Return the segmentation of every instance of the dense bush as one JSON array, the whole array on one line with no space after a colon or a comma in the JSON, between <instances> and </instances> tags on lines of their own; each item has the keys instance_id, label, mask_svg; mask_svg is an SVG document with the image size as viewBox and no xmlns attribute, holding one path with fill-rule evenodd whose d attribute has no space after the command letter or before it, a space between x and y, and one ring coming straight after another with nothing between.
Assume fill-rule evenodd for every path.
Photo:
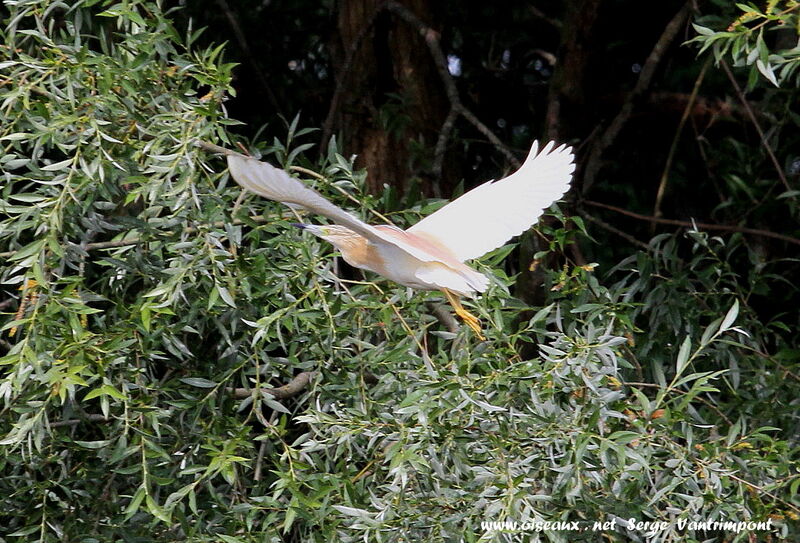
<instances>
[{"instance_id":1,"label":"dense bush","mask_svg":"<svg viewBox=\"0 0 800 543\"><path fill-rule=\"evenodd\" d=\"M483 318L487 342L435 316L436 293L417 293L339 268L330 247L289 227L296 215L282 206L240 192L219 161L194 146L197 139L234 146L223 102L233 90L221 47L197 48L195 31L180 33L157 3L140 0L117 3L13 1L3 22L2 97L0 224L2 331L0 338L0 541L471 541L520 538L513 530L486 531L482 521L576 521L588 531L528 532L530 540L597 541L593 522L616 522L602 534L612 541L741 540L766 533L682 528L676 521L771 521L770 538L797 536L797 386L796 315L778 315L767 323L747 303L755 293L777 295L781 261L740 268L756 251L736 236L724 240L699 231L659 237L610 271L575 264L563 256L566 243L591 241L558 212L543 233L553 240L547 253L561 264L547 275L548 305L530 308L509 295L513 279L501 267L511 244L476 264L495 279L488 293L471 306ZM373 221L382 213L401 227L436 208L437 202L379 199L362 193L364 177L332 142L319 162L303 156L317 132L299 128L297 118L251 148L300 175L331 199ZM630 519L670 523L655 535L626 525Z\"/></svg>"}]
</instances>

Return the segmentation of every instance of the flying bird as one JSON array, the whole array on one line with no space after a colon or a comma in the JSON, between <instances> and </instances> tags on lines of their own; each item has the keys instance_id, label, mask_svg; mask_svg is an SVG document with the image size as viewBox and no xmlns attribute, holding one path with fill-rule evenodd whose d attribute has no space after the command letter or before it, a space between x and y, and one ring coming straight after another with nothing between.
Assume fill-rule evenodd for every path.
<instances>
[{"instance_id":1,"label":"flying bird","mask_svg":"<svg viewBox=\"0 0 800 543\"><path fill-rule=\"evenodd\" d=\"M402 285L421 290L440 290L460 317L482 339L480 321L462 306L459 297L472 297L487 290L489 278L464 263L501 246L512 237L520 234L533 225L547 208L567 192L575 166L572 148L550 142L540 150L536 141L521 168L503 179L487 182L467 192L406 230L390 225L370 225L335 205L284 170L263 162L202 141L200 147L227 155L228 168L234 180L245 189L269 199L294 207L299 206L329 219L335 224L328 225L299 224L295 225L334 245L350 265L376 273Z\"/></svg>"}]
</instances>

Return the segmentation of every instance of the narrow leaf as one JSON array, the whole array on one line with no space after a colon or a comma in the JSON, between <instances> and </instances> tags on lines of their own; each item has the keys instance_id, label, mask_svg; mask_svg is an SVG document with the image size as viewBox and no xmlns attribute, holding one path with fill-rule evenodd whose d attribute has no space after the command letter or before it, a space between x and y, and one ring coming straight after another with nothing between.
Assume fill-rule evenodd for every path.
<instances>
[{"instance_id":1,"label":"narrow leaf","mask_svg":"<svg viewBox=\"0 0 800 543\"><path fill-rule=\"evenodd\" d=\"M682 374L687 364L688 364L691 347L691 342L689 336L687 335L684 340L680 348L677 359L676 370L676 377Z\"/></svg>"},{"instance_id":2,"label":"narrow leaf","mask_svg":"<svg viewBox=\"0 0 800 543\"><path fill-rule=\"evenodd\" d=\"M720 326L720 332L723 332L729 329L736 319L738 315L739 309L739 304L738 300L735 300L733 306L729 309Z\"/></svg>"}]
</instances>

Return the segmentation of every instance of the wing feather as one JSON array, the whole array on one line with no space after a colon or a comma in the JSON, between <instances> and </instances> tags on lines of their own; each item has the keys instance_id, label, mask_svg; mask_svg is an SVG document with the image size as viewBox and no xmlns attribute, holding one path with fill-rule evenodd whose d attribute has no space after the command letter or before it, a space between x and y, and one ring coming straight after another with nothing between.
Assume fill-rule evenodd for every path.
<instances>
[{"instance_id":1,"label":"wing feather","mask_svg":"<svg viewBox=\"0 0 800 543\"><path fill-rule=\"evenodd\" d=\"M237 153L229 152L227 156L228 165L231 175L240 186L263 197L289 205L296 205L323 216L361 235L374 243L386 243L396 246L416 258L425 262L441 260L429 252L408 243L401 238L387 234L355 217L332 203L320 194L286 172L269 164Z\"/></svg>"},{"instance_id":2,"label":"wing feather","mask_svg":"<svg viewBox=\"0 0 800 543\"><path fill-rule=\"evenodd\" d=\"M485 183L475 188L421 220L406 231L437 241L448 248L461 261L476 258L500 246L514 236L519 235L535 223L545 209L567 192L575 167L572 149L563 145L556 148L554 143L550 141L539 153L538 142L534 142L529 155L519 170L504 179Z\"/></svg>"}]
</instances>

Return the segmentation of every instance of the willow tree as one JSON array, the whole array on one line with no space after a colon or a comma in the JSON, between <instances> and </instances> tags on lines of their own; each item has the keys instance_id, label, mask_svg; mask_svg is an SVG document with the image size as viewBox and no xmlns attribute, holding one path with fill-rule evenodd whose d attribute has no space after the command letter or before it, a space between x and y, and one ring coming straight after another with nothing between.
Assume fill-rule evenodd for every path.
<instances>
[{"instance_id":1,"label":"willow tree","mask_svg":"<svg viewBox=\"0 0 800 543\"><path fill-rule=\"evenodd\" d=\"M531 537L552 540L598 539L591 522L631 518L669 523L659 537L695 541L713 537L701 528L680 528L677 520L775 520L769 536L791 536L787 519L798 509L787 496L797 488L796 455L785 432L793 419L787 402L795 393L778 374L758 371L774 330L757 322L735 270L720 264L720 256L737 247L692 230L690 251L668 235L621 263L611 279L598 279L591 265L577 265L562 256L577 230L554 208L546 251L561 261L546 277L546 306L533 308L509 295L514 279L497 266L515 247L509 244L475 264L493 278L486 296L472 305L486 325L483 343L436 312L436 294L414 294L368 277L342 274L330 249L288 227L296 216L278 205L242 195L219 161L194 145L199 139L233 147L235 122L226 115L233 65L223 62L221 46L197 47L198 31L156 1L6 1L1 33L0 167L0 539L51 541L475 541L512 537L483 521L568 521L588 530L535 533ZM365 172L354 168L333 139L317 161L303 157L317 135L295 121L244 147L295 173L343 207L367 217L384 204L365 190ZM408 225L441 203L421 201L389 218ZM643 536L636 528L616 521L602 536L615 542ZM770 391L771 412L763 408L763 391Z\"/></svg>"}]
</instances>

